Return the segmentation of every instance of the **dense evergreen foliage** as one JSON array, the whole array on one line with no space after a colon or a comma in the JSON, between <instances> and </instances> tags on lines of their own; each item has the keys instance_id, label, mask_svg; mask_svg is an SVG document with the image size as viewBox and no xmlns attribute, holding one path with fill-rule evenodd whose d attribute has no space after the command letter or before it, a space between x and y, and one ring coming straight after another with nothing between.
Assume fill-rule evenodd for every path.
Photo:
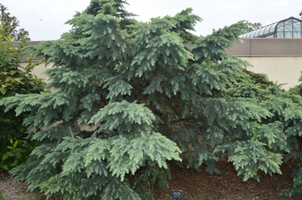
<instances>
[{"instance_id":1,"label":"dense evergreen foliage","mask_svg":"<svg viewBox=\"0 0 302 200\"><path fill-rule=\"evenodd\" d=\"M192 13L192 9L186 9L172 17L153 18L147 23L138 22L130 18L135 15L124 10L124 0L92 0L88 8L81 13L77 13L68 23L72 25L72 30L62 35L61 40L42 43L29 49L37 56L45 58L47 62L54 62L54 67L46 71L52 82L47 86L58 89L56 93L19 95L1 100L0 105L5 105L7 111L15 110L18 115L29 110L33 115L25 120L23 124L39 127L53 125L48 129L37 132L34 137L41 143L32 153L26 165L15 168L10 172L20 180L26 180L31 190L40 189L50 196L60 193L67 199L143 199L152 198L152 189L155 184L166 188L169 175L169 160L197 170L203 164L207 165L207 173L221 173L215 166L218 156L227 156L244 180L253 178L259 181L257 173L260 169L268 174L281 173L280 166L284 160L301 160L301 155L299 141L302 135L302 100L301 96L281 90L280 85L270 83L264 75L255 74L244 70L249 64L235 57L226 54L224 49L233 46L233 42L247 27L246 23L241 22L214 32L205 38L198 38L190 32L200 18ZM83 128L82 124L89 124L91 129ZM285 195L291 195L290 191L285 191Z\"/></svg>"}]
</instances>

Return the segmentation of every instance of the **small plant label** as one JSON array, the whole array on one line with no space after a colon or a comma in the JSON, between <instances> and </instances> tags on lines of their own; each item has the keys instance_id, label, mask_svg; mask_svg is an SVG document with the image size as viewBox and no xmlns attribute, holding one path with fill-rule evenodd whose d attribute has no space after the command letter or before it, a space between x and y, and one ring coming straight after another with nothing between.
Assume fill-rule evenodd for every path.
<instances>
[{"instance_id":1,"label":"small plant label","mask_svg":"<svg viewBox=\"0 0 302 200\"><path fill-rule=\"evenodd\" d=\"M183 191L181 190L172 190L171 193L171 197L175 197L178 198L183 197Z\"/></svg>"}]
</instances>

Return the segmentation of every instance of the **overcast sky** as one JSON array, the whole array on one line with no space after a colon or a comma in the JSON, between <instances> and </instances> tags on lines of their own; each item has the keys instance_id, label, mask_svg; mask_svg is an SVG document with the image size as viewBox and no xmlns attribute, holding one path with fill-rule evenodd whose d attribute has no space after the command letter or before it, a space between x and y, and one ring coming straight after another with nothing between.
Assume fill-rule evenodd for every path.
<instances>
[{"instance_id":1,"label":"overcast sky","mask_svg":"<svg viewBox=\"0 0 302 200\"><path fill-rule=\"evenodd\" d=\"M292 16L297 17L302 9L302 5L301 0L128 0L129 6L127 4L126 9L140 16L135 18L140 21L147 21L153 17L164 16L168 15L173 16L180 11L189 7L193 8L193 13L201 17L204 20L196 25L196 35L200 35L205 36L212 33L212 31L237 22L241 20L247 20L253 23L258 22L263 25L267 25ZM16 16L20 23L20 27L28 31L31 39L35 41L40 40L54 40L59 39L61 34L70 30L69 26L63 24L68 20L72 18L76 11L83 11L89 4L90 0L1 0L0 3L7 7L12 16Z\"/></svg>"}]
</instances>

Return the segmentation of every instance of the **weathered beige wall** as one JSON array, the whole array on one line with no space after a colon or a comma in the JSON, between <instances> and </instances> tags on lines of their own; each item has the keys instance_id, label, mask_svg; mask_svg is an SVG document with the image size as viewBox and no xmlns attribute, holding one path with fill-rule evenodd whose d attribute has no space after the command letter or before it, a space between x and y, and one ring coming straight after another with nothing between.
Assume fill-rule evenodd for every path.
<instances>
[{"instance_id":1,"label":"weathered beige wall","mask_svg":"<svg viewBox=\"0 0 302 200\"><path fill-rule=\"evenodd\" d=\"M47 75L43 74L42 73L47 69L51 68L53 65L53 63L49 63L46 67L45 64L43 64L45 63L41 64L37 66L33 69L32 74L38 76L36 77L41 78L46 82L48 82L48 78L49 78ZM29 63L20 63L21 66L24 67Z\"/></svg>"},{"instance_id":2,"label":"weathered beige wall","mask_svg":"<svg viewBox=\"0 0 302 200\"><path fill-rule=\"evenodd\" d=\"M231 55L236 56L247 61L255 67L248 69L258 73L263 73L268 75L269 79L274 82L278 81L279 84L284 83L288 83L282 87L287 90L292 87L298 84L298 80L300 76L300 72L302 71L302 38L243 38L235 41L235 48L226 49L226 52ZM45 63L38 66L33 70L33 74L40 78L44 79L47 83L48 77L44 74L43 76L42 73L46 68L52 68L53 63L49 63L45 68ZM30 45L36 45L40 42L31 42ZM26 63L23 63L22 66L26 66Z\"/></svg>"},{"instance_id":3,"label":"weathered beige wall","mask_svg":"<svg viewBox=\"0 0 302 200\"><path fill-rule=\"evenodd\" d=\"M226 52L231 55L236 56L242 59L246 60L254 66L253 68L249 68L249 70L259 73L263 73L268 75L269 79L274 82L278 81L279 84L283 83L287 83L287 85L281 86L288 91L289 88L299 84L298 80L300 76L300 72L302 71L302 38L241 38L235 42L235 48L226 49Z\"/></svg>"},{"instance_id":4,"label":"weathered beige wall","mask_svg":"<svg viewBox=\"0 0 302 200\"><path fill-rule=\"evenodd\" d=\"M253 56L245 57L237 56L240 58L247 61L255 67L249 67L248 70L258 73L262 73L267 74L270 80L274 82L278 81L279 84L284 83L288 84L281 87L288 91L289 88L299 84L298 80L300 76L302 69L302 57L259 57ZM45 70L52 67L54 63L49 63L46 67L45 64L41 64L35 67L33 71L33 74L40 78L44 79L45 82L48 82L48 77L44 74L42 74ZM23 67L27 65L26 63L20 63Z\"/></svg>"},{"instance_id":5,"label":"weathered beige wall","mask_svg":"<svg viewBox=\"0 0 302 200\"><path fill-rule=\"evenodd\" d=\"M300 76L302 69L302 57L239 57L242 59L247 61L255 67L249 67L248 70L258 73L268 74L269 80L270 80L274 82L278 82L278 84L284 83L288 83L285 85L281 87L286 90L287 90L291 87L295 86L299 84L298 80Z\"/></svg>"}]
</instances>

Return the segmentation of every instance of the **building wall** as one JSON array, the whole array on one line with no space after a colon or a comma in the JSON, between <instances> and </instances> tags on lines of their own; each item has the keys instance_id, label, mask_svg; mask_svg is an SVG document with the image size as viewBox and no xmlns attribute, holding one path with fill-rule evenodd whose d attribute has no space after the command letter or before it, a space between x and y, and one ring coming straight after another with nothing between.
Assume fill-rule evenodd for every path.
<instances>
[{"instance_id":1,"label":"building wall","mask_svg":"<svg viewBox=\"0 0 302 200\"><path fill-rule=\"evenodd\" d=\"M286 90L294 86L299 84L298 80L300 76L302 69L302 38L243 38L235 41L235 47L225 50L228 54L236 56L242 59L247 61L254 66L247 69L254 72L267 74L270 80L274 82L282 83L286 83L286 85L282 86ZM45 69L52 67L53 63L49 63L45 68L45 63L38 66L33 70L33 74L40 78L44 79L47 83L48 77L42 74ZM31 42L30 45L36 45L40 42ZM25 63L20 64L25 67L26 63Z\"/></svg>"},{"instance_id":2,"label":"building wall","mask_svg":"<svg viewBox=\"0 0 302 200\"><path fill-rule=\"evenodd\" d=\"M254 72L259 73L267 74L270 80L279 84L283 83L287 83L281 87L286 90L290 88L299 84L298 80L300 76L302 69L302 57L239 57L242 59L248 61L251 65L252 63L253 67L246 68L249 70Z\"/></svg>"},{"instance_id":3,"label":"building wall","mask_svg":"<svg viewBox=\"0 0 302 200\"><path fill-rule=\"evenodd\" d=\"M302 57L272 57L248 56L244 57L239 55L238 57L249 62L253 67L246 68L249 70L258 73L262 73L267 74L270 80L274 82L283 83L288 83L281 88L288 90L289 88L299 84L298 80L300 76L302 69ZM45 82L48 82L48 76L42 73L47 69L51 68L53 66L53 62L45 66L45 64L41 64L35 67L33 71L33 74L40 78L44 79ZM23 67L27 65L27 63L20 63Z\"/></svg>"},{"instance_id":4,"label":"building wall","mask_svg":"<svg viewBox=\"0 0 302 200\"><path fill-rule=\"evenodd\" d=\"M267 74L270 80L279 84L284 83L287 84L281 87L288 90L289 88L299 84L298 80L300 76L302 69L302 38L246 38L235 41L235 45L236 47L225 50L228 54L236 56L244 60L247 60L253 67L248 68L248 70L258 73L262 73Z\"/></svg>"},{"instance_id":5,"label":"building wall","mask_svg":"<svg viewBox=\"0 0 302 200\"><path fill-rule=\"evenodd\" d=\"M47 75L43 74L42 73L47 69L51 68L53 65L53 63L49 63L46 67L45 64L41 64L37 66L33 69L32 74L38 76L36 77L41 78L46 82L48 82L48 78L49 78ZM27 66L28 63L21 63L19 64L23 67Z\"/></svg>"},{"instance_id":6,"label":"building wall","mask_svg":"<svg viewBox=\"0 0 302 200\"><path fill-rule=\"evenodd\" d=\"M234 42L236 47L226 49L226 52L232 55L240 57L302 57L302 38L242 38Z\"/></svg>"}]
</instances>

